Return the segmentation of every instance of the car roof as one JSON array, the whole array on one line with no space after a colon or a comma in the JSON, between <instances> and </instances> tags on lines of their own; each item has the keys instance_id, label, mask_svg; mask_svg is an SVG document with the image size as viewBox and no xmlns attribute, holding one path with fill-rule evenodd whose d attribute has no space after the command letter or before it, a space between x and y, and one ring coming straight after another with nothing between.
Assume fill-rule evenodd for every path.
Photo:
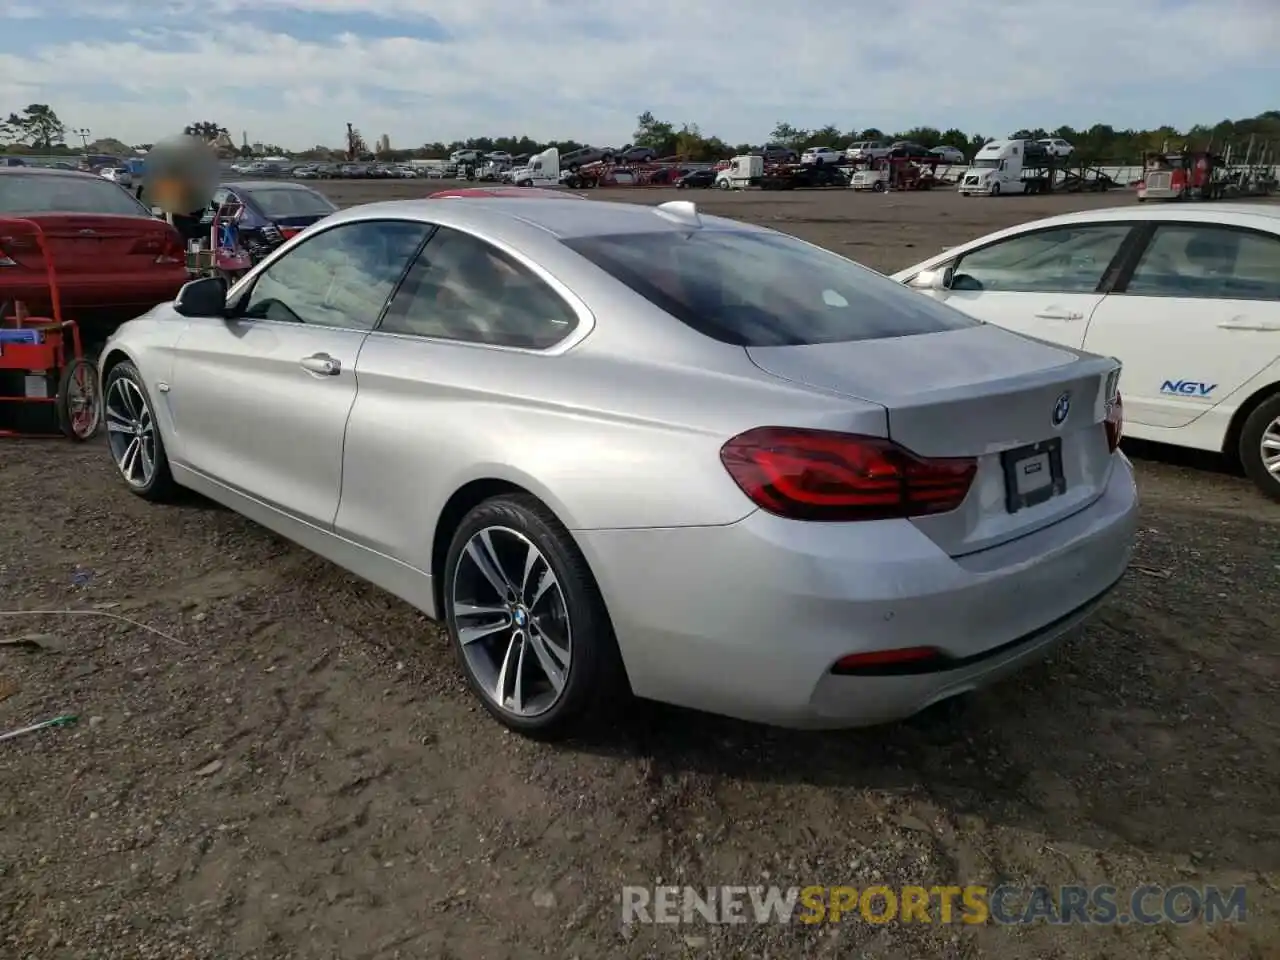
<instances>
[{"instance_id":1,"label":"car roof","mask_svg":"<svg viewBox=\"0 0 1280 960\"><path fill-rule=\"evenodd\" d=\"M1226 203L1169 204L1116 207L1073 212L1022 225L1012 230L1019 230L1031 226L1043 226L1118 220L1162 221L1167 220L1210 223L1243 224L1259 219L1280 221L1280 204L1251 202L1232 202ZM1280 228L1280 223L1267 225Z\"/></svg>"},{"instance_id":2,"label":"car roof","mask_svg":"<svg viewBox=\"0 0 1280 960\"><path fill-rule=\"evenodd\" d=\"M582 198L521 198L493 195L485 197L456 197L445 203L430 199L381 202L347 208L332 216L328 222L383 218L389 215L435 223L442 222L441 211L448 211L448 225L486 230L514 224L525 224L560 239L630 233L688 232L689 224L663 214L657 206L633 203L598 201L582 202ZM698 214L703 227L744 232L769 232L764 228L720 217Z\"/></svg>"},{"instance_id":3,"label":"car roof","mask_svg":"<svg viewBox=\"0 0 1280 960\"><path fill-rule=\"evenodd\" d=\"M1253 202L1230 202L1226 203L1166 204L1147 204L1079 211L1027 222L986 234L961 244L955 245L891 275L895 278L903 278L920 269L926 269L968 251L1030 231L1060 226L1127 221L1150 222L1164 221L1248 226L1280 234L1280 204Z\"/></svg>"},{"instance_id":4,"label":"car roof","mask_svg":"<svg viewBox=\"0 0 1280 960\"><path fill-rule=\"evenodd\" d=\"M232 189L251 191L261 189L284 189L314 192L311 188L305 185L281 180L244 180L223 182L220 186Z\"/></svg>"},{"instance_id":5,"label":"car roof","mask_svg":"<svg viewBox=\"0 0 1280 960\"><path fill-rule=\"evenodd\" d=\"M560 192L543 188L505 187L471 187L441 190L430 195L427 199L458 199L488 197L505 197L517 199L586 199L578 194Z\"/></svg>"}]
</instances>

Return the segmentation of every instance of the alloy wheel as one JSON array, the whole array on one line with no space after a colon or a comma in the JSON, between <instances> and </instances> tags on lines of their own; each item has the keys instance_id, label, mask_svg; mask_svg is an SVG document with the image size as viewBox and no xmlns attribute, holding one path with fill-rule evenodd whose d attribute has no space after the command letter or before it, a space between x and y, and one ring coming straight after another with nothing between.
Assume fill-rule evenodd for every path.
<instances>
[{"instance_id":1,"label":"alloy wheel","mask_svg":"<svg viewBox=\"0 0 1280 960\"><path fill-rule=\"evenodd\" d=\"M1261 447L1260 453L1263 467L1275 478L1280 482L1280 417L1277 417L1264 429L1260 443Z\"/></svg>"},{"instance_id":2,"label":"alloy wheel","mask_svg":"<svg viewBox=\"0 0 1280 960\"><path fill-rule=\"evenodd\" d=\"M105 417L109 444L113 458L122 476L134 488L145 488L150 484L155 472L155 457L156 453L154 420L146 399L140 387L127 377L121 375L112 381L107 391Z\"/></svg>"},{"instance_id":3,"label":"alloy wheel","mask_svg":"<svg viewBox=\"0 0 1280 960\"><path fill-rule=\"evenodd\" d=\"M508 527L490 526L473 534L459 554L453 576L452 615L457 637L469 671L484 694L504 712L528 719L545 713L557 703L564 692L572 663L572 631L563 589L545 556L528 537Z\"/></svg>"}]
</instances>

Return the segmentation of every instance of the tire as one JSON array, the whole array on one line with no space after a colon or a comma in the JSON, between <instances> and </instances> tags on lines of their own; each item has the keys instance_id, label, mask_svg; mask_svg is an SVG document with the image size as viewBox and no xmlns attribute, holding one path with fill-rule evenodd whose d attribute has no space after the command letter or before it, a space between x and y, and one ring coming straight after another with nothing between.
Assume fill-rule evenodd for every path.
<instances>
[{"instance_id":1,"label":"tire","mask_svg":"<svg viewBox=\"0 0 1280 960\"><path fill-rule=\"evenodd\" d=\"M59 428L68 439L84 442L97 435L102 419L102 396L96 368L90 361L79 357L63 369L56 395L56 411ZM72 396L77 392L83 392L86 396L78 397Z\"/></svg>"},{"instance_id":2,"label":"tire","mask_svg":"<svg viewBox=\"0 0 1280 960\"><path fill-rule=\"evenodd\" d=\"M161 435L154 417L154 406L139 372L132 363L125 361L110 368L103 385L103 422L108 432L108 448L121 478L132 493L152 502L165 502L174 499L179 488L173 479ZM151 437L151 472L145 472L145 460L126 461L129 445L136 439L144 443L147 435ZM148 423L150 427L149 433L132 434L118 428L130 424L145 430ZM126 472L126 463L134 463L132 472Z\"/></svg>"},{"instance_id":3,"label":"tire","mask_svg":"<svg viewBox=\"0 0 1280 960\"><path fill-rule=\"evenodd\" d=\"M1242 427L1238 448L1238 455L1246 474L1264 494L1271 499L1280 502L1280 394L1275 394L1262 402L1249 416ZM1269 467L1267 460L1274 457Z\"/></svg>"},{"instance_id":4,"label":"tire","mask_svg":"<svg viewBox=\"0 0 1280 960\"><path fill-rule=\"evenodd\" d=\"M716 181L718 188L722 190L729 190L733 187L729 180L727 178Z\"/></svg>"},{"instance_id":5,"label":"tire","mask_svg":"<svg viewBox=\"0 0 1280 960\"><path fill-rule=\"evenodd\" d=\"M995 197L1000 195L1000 187L999 183L993 183L990 192L990 196Z\"/></svg>"},{"instance_id":6,"label":"tire","mask_svg":"<svg viewBox=\"0 0 1280 960\"><path fill-rule=\"evenodd\" d=\"M878 180L871 185L871 189L878 193L884 193L884 180Z\"/></svg>"},{"instance_id":7,"label":"tire","mask_svg":"<svg viewBox=\"0 0 1280 960\"><path fill-rule=\"evenodd\" d=\"M464 518L452 538L446 559L443 588L443 620L469 687L493 717L511 730L538 740L562 739L597 726L628 699L629 687L604 601L582 554L557 518L537 498L522 494L500 496L481 503ZM494 560L501 573L490 579L474 558L478 552ZM517 700L515 679L505 682L513 667L502 670L503 662L522 664L516 673L522 689ZM526 576L526 580L500 597L494 579L510 584ZM480 630L493 628L463 646L462 629ZM489 607L489 615L463 612L460 623L459 609ZM538 559L528 562L530 546Z\"/></svg>"}]
</instances>

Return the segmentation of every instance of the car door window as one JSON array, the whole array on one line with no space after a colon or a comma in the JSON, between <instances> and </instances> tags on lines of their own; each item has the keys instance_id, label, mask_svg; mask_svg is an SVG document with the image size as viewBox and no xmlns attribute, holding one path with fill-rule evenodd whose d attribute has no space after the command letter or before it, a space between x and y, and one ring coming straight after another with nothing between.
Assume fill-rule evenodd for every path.
<instances>
[{"instance_id":1,"label":"car door window","mask_svg":"<svg viewBox=\"0 0 1280 960\"><path fill-rule=\"evenodd\" d=\"M1124 290L1127 295L1262 300L1280 300L1280 239L1251 231L1199 224L1170 224L1158 226Z\"/></svg>"},{"instance_id":2,"label":"car door window","mask_svg":"<svg viewBox=\"0 0 1280 960\"><path fill-rule=\"evenodd\" d=\"M577 315L567 302L538 277L493 246L465 233L441 227L417 258L378 329L386 332L519 348L545 349L564 339L577 326Z\"/></svg>"},{"instance_id":3,"label":"car door window","mask_svg":"<svg viewBox=\"0 0 1280 960\"><path fill-rule=\"evenodd\" d=\"M244 305L242 317L348 329L372 329L397 283L431 229L428 224L406 221L364 221L344 224L316 234L275 262L257 278Z\"/></svg>"},{"instance_id":4,"label":"car door window","mask_svg":"<svg viewBox=\"0 0 1280 960\"><path fill-rule=\"evenodd\" d=\"M1129 223L1072 225L1035 231L998 242L963 255L955 266L953 290L1013 292L1091 293L1095 290L1131 229Z\"/></svg>"}]
</instances>

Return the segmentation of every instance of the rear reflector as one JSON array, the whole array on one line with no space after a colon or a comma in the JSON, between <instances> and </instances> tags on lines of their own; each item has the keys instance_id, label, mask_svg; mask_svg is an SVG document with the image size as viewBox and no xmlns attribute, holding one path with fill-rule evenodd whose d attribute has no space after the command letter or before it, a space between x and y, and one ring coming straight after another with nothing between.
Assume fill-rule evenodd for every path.
<instances>
[{"instance_id":1,"label":"rear reflector","mask_svg":"<svg viewBox=\"0 0 1280 960\"><path fill-rule=\"evenodd\" d=\"M832 672L839 675L884 675L898 673L916 673L941 668L946 660L945 655L935 647L923 646L872 651L848 655L838 660L832 668Z\"/></svg>"},{"instance_id":2,"label":"rear reflector","mask_svg":"<svg viewBox=\"0 0 1280 960\"><path fill-rule=\"evenodd\" d=\"M975 458L927 459L885 439L826 431L762 426L731 439L721 450L722 463L745 494L760 507L779 516L798 520L839 522L899 518L947 512L958 508L967 496L978 466Z\"/></svg>"}]
</instances>

